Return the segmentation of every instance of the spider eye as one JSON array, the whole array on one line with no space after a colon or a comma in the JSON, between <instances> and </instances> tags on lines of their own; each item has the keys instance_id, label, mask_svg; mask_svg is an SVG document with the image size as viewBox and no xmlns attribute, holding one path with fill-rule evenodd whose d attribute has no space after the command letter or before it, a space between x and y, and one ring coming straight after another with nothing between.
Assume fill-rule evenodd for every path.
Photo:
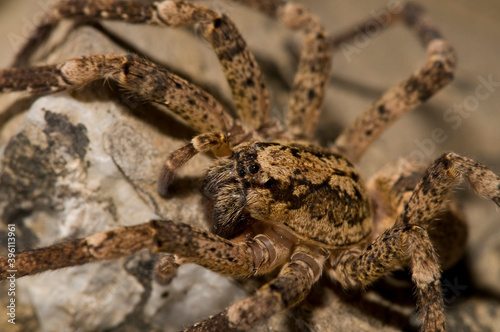
<instances>
[{"instance_id":1,"label":"spider eye","mask_svg":"<svg viewBox=\"0 0 500 332\"><path fill-rule=\"evenodd\" d=\"M213 26L216 28L220 27L220 26L222 23L222 19L220 18L216 18L213 22Z\"/></svg>"},{"instance_id":2,"label":"spider eye","mask_svg":"<svg viewBox=\"0 0 500 332\"><path fill-rule=\"evenodd\" d=\"M260 165L258 164L250 164L247 168L247 169L250 173L255 174L260 170Z\"/></svg>"},{"instance_id":3,"label":"spider eye","mask_svg":"<svg viewBox=\"0 0 500 332\"><path fill-rule=\"evenodd\" d=\"M244 169L245 168L238 168L237 170L238 174L240 177L244 177L246 173Z\"/></svg>"}]
</instances>

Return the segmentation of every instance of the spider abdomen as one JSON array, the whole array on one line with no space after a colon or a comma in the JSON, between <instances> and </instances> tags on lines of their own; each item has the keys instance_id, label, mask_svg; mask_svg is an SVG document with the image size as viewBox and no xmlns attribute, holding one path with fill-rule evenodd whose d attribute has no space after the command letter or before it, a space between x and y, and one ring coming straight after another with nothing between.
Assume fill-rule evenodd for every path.
<instances>
[{"instance_id":1,"label":"spider abdomen","mask_svg":"<svg viewBox=\"0 0 500 332\"><path fill-rule=\"evenodd\" d=\"M242 144L234 148L232 156L220 160L208 171L203 190L213 207L214 232L227 238L235 237L248 227L248 223L256 220L282 225L293 232L302 241L330 248L344 247L357 243L371 233L371 216L368 197L357 172L351 163L341 156L312 145L304 145L299 143L254 142Z\"/></svg>"}]
</instances>

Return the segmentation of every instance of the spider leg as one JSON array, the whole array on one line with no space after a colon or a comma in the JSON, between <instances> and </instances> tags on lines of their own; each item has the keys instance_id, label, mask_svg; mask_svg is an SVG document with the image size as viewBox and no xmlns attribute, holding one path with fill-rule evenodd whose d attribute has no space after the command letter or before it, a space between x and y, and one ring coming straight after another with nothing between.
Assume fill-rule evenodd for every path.
<instances>
[{"instance_id":1,"label":"spider leg","mask_svg":"<svg viewBox=\"0 0 500 332\"><path fill-rule=\"evenodd\" d=\"M140 96L145 100L164 105L188 123L194 129L201 132L209 132L213 131L228 132L232 126L233 121L220 104L209 94L185 80L169 72L164 68L135 55L93 55L74 58L61 65L47 65L39 67L6 69L0 71L0 92L17 91L26 91L40 93L50 93L70 89L78 89L98 79L114 79L126 90Z\"/></svg>"},{"instance_id":2,"label":"spider leg","mask_svg":"<svg viewBox=\"0 0 500 332\"><path fill-rule=\"evenodd\" d=\"M404 225L391 228L375 239L365 250L360 253L359 249L347 251L340 255L329 260L333 269L328 270L330 276L346 287L366 287L389 272L400 268L408 263L411 267L412 279L416 286L417 305L424 321L422 331L446 331L446 318L444 312L444 306L440 280L440 269L437 255L427 232L423 227L416 225Z\"/></svg>"},{"instance_id":3,"label":"spider leg","mask_svg":"<svg viewBox=\"0 0 500 332\"><path fill-rule=\"evenodd\" d=\"M375 209L374 218L374 236L379 235L393 226L399 215L403 213L406 205L410 199L418 183L424 176L427 166L411 164L406 158L401 158L397 162L391 163L382 168L367 184L367 188ZM462 258L466 247L468 228L467 222L463 213L452 192L446 195L442 205L426 228L437 252L442 269L446 270L454 265L458 260Z\"/></svg>"},{"instance_id":4,"label":"spider leg","mask_svg":"<svg viewBox=\"0 0 500 332\"><path fill-rule=\"evenodd\" d=\"M500 177L494 173L485 166L469 158L463 157L454 153L449 152L444 154L440 157L429 167L424 176L417 185L410 199L406 205L403 214L400 215L396 223L399 225L418 224L426 227L432 222L432 218L439 210L447 194L456 180L464 179L468 182L470 186L479 196L493 200L500 207Z\"/></svg>"},{"instance_id":5,"label":"spider leg","mask_svg":"<svg viewBox=\"0 0 500 332\"><path fill-rule=\"evenodd\" d=\"M61 3L55 9L35 31L23 49L19 52L15 66L22 64L29 55L34 46L39 43L62 18L68 18L117 20L141 24L151 24L163 26L191 26L199 22L205 38L210 42L220 61L233 94L239 116L245 124L256 129L262 128L269 121L270 109L268 91L257 63L237 29L230 19L205 6L182 1L165 1L159 2L149 1L135 2L120 0L69 0ZM274 17L288 28L295 30L303 30L306 34L299 63L298 71L294 81L291 99L289 103L287 125L289 133L298 138L310 138L314 133L329 75L331 58L331 52L328 39L318 19L301 5L278 1L244 0L238 1Z\"/></svg>"},{"instance_id":6,"label":"spider leg","mask_svg":"<svg viewBox=\"0 0 500 332\"><path fill-rule=\"evenodd\" d=\"M160 173L158 184L158 192L163 196L167 196L168 187L172 182L178 169L179 169L197 153L204 152L213 151L216 156L227 156L232 154L232 152L227 139L225 135L220 133L206 133L194 137L190 143L176 150L169 155Z\"/></svg>"},{"instance_id":7,"label":"spider leg","mask_svg":"<svg viewBox=\"0 0 500 332\"><path fill-rule=\"evenodd\" d=\"M176 27L192 26L198 23L205 38L209 41L218 57L233 94L238 114L245 124L255 129L259 129L269 121L270 108L268 91L263 79L259 66L233 22L227 17L205 6L185 1L135 1L113 0L100 1L94 0L71 0L62 2L55 8L54 13L46 18L44 23L39 27L20 54L25 57L32 45L36 43L33 39L38 39L55 25L64 18L117 20L132 23Z\"/></svg>"},{"instance_id":8,"label":"spider leg","mask_svg":"<svg viewBox=\"0 0 500 332\"><path fill-rule=\"evenodd\" d=\"M309 292L312 286L318 279L321 274L325 257L323 253L299 246L295 250L289 262L284 265L277 278L274 279L260 288L255 295L236 302L230 306L224 311L216 315L185 330L185 332L232 331L238 331L248 329L257 323L272 316L273 315L295 305L304 299Z\"/></svg>"},{"instance_id":9,"label":"spider leg","mask_svg":"<svg viewBox=\"0 0 500 332\"><path fill-rule=\"evenodd\" d=\"M280 22L286 27L293 30L302 30L305 34L297 71L295 76L287 113L287 132L295 138L302 139L309 139L313 137L316 127L330 73L332 53L327 35L318 18L310 12L302 5L284 1L239 0L237 1L267 14Z\"/></svg>"},{"instance_id":10,"label":"spider leg","mask_svg":"<svg viewBox=\"0 0 500 332\"><path fill-rule=\"evenodd\" d=\"M385 93L358 117L335 141L335 150L341 153L352 162L357 162L372 142L376 140L385 129L403 115L428 99L452 80L455 68L456 61L453 49L449 43L444 40L439 32L420 7L412 3L404 5L399 15L406 25L415 32L427 51L427 60L425 64L408 78L390 89ZM344 39L352 38L357 34L345 34L343 37L333 42L340 43Z\"/></svg>"},{"instance_id":11,"label":"spider leg","mask_svg":"<svg viewBox=\"0 0 500 332\"><path fill-rule=\"evenodd\" d=\"M98 233L88 237L37 249L20 252L15 255L15 263L6 256L0 256L0 280L4 279L11 273L15 273L16 278L71 266L75 266L98 261L115 259L120 257L127 256L144 249L170 254L175 256L164 256L159 262L163 265L158 267L157 272L167 277L180 265L186 263L194 263L218 273L231 276L247 277L256 274L266 273L283 264L290 257L291 249L287 241L283 242L279 236L268 236L261 233L246 241L230 241L212 233L189 225L168 220L152 220L146 223ZM315 256L319 255L314 250L294 250L295 259L309 261L309 251L313 252Z\"/></svg>"},{"instance_id":12,"label":"spider leg","mask_svg":"<svg viewBox=\"0 0 500 332\"><path fill-rule=\"evenodd\" d=\"M152 220L147 223L98 233L89 237L38 249L21 252L15 255L15 264L8 256L0 256L0 281L13 274L18 278L51 270L98 261L114 259L145 249L172 254L163 256L155 272L161 281L167 281L181 263L194 263L225 275L245 277L260 273L266 273L284 264L278 277L258 290L254 296L235 303L222 313L196 326L189 331L206 330L212 331L217 328L232 330L239 328L248 328L256 323L300 302L308 293L312 285L320 277L326 254L324 250L299 245L292 250L285 243L281 243L279 237L270 237L261 234L245 242L232 242L207 231L184 224L161 220Z\"/></svg>"},{"instance_id":13,"label":"spider leg","mask_svg":"<svg viewBox=\"0 0 500 332\"><path fill-rule=\"evenodd\" d=\"M446 324L440 282L440 264L434 245L429 236L433 232L426 229L432 229L435 217L440 212L444 200L456 179L465 178L478 195L494 200L495 204L500 205L500 178L483 165L472 160L453 153L445 153L430 166L424 175L418 182L411 196L404 205L404 209L399 213L395 225L380 235L360 253L359 248L351 250L330 260L333 269L329 271L331 276L346 286L355 286L362 287L370 284L388 272L403 267L409 262L412 272L412 278L417 287L418 307L424 318L424 331L446 331ZM406 191L395 183L391 185L402 194ZM401 178L409 180L409 176ZM402 195L403 203L405 199Z\"/></svg>"},{"instance_id":14,"label":"spider leg","mask_svg":"<svg viewBox=\"0 0 500 332\"><path fill-rule=\"evenodd\" d=\"M171 253L183 258L184 262L192 262L223 274L239 276L248 276L255 273L255 262L253 254L260 246L253 246L246 243L233 243L207 231L184 224L175 223L171 221L153 220L147 223L98 233L88 237L46 247L17 253L15 259L15 265L11 267L7 256L0 256L0 280L4 279L11 273L15 273L17 278L46 271L98 261L114 259L132 254L143 249L149 249L154 251ZM266 255L261 253L258 257L263 257Z\"/></svg>"}]
</instances>

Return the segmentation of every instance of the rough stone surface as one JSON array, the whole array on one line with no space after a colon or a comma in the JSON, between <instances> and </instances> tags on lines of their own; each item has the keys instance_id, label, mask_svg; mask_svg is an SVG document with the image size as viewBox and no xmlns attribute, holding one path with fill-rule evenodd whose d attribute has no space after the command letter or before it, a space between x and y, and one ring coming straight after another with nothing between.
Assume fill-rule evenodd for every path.
<instances>
[{"instance_id":1,"label":"rough stone surface","mask_svg":"<svg viewBox=\"0 0 500 332\"><path fill-rule=\"evenodd\" d=\"M198 189L203 170L210 165L210 157L200 155L183 169L170 198L162 199L156 192L156 177L166 155L186 142L194 133L170 114L121 95L111 86L98 82L83 91L36 98L18 94L0 95L0 220L0 244L4 243L6 224L15 221L18 250L46 245L116 227L140 223L156 216L206 227ZM207 317L255 290L264 280L235 281L192 265L183 267L169 285L160 285L152 280L151 271L156 257L145 251L123 259L61 270L19 280L16 288L17 314L15 327L7 323L4 303L8 302L7 283L0 284L0 331L129 331L152 330L173 331ZM459 64L455 82L426 104L397 123L370 148L359 166L366 178L387 162L412 153L419 153L431 160L447 149L473 157L500 173L499 122L500 88L493 83L488 97L479 101L478 107L471 111L466 108L484 79L500 83L500 70L497 64L500 31L495 11L500 12L498 4L486 1L473 5L461 0L454 4L423 1L443 33L457 49ZM66 22L37 53L36 62L59 62L69 57L82 54L124 52L117 40L124 39L139 52L166 65L211 92L227 106L232 107L229 90L215 57L207 44L190 31L133 26L124 24L103 24L105 32L85 25L75 30ZM396 25L380 35L337 52L318 136L322 143L332 142L339 131L386 89L401 80L423 63L425 53L410 32ZM454 331L500 331L500 216L492 204L476 198L467 190L460 190L459 195L471 225L467 257L443 276L450 328ZM254 331L415 331L414 302L411 287L395 287L395 280L378 283L365 292L344 291L330 281L321 280L304 303L261 324ZM271 20L231 3L208 1L211 5L233 17L263 68L272 91L273 115L282 117L294 71L294 51L300 44L300 36L285 30ZM338 1L311 1L306 4L318 14L332 35L367 17L376 18L387 1L360 1L352 4ZM5 1L0 4L0 30L6 38L1 43L6 49L0 59L3 68L10 60L2 57L14 47L13 38L22 35L48 1L34 0L30 9L15 4L26 2ZM452 121L442 116L455 105L465 105ZM447 138L437 142L433 137L434 129L442 129Z\"/></svg>"}]
</instances>

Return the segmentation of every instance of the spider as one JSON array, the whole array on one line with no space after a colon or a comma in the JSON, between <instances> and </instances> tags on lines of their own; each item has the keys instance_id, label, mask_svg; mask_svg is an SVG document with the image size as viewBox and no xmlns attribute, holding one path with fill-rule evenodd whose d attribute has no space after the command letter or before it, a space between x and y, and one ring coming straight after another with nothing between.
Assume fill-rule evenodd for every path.
<instances>
[{"instance_id":1,"label":"spider","mask_svg":"<svg viewBox=\"0 0 500 332\"><path fill-rule=\"evenodd\" d=\"M460 178L467 180L477 193L500 204L500 178L479 163L453 153L444 153L425 170L402 161L386 167L365 186L354 166L373 141L395 120L428 98L451 81L455 65L453 50L418 6L407 3L397 16L415 32L428 51L427 63L407 79L388 91L339 136L330 149L319 147L312 140L329 75L331 44L356 37L349 34L333 40L329 39L317 18L300 5L278 1L241 1L275 18L287 27L304 31L305 39L292 92L285 129L270 119L269 96L257 63L229 17L202 5L181 1L92 1L73 0L62 2L29 42L26 50L61 18L95 18L172 26L198 25L218 56L233 94L239 119L232 118L215 98L187 81L148 60L135 55L92 55L75 58L58 65L6 69L0 73L1 92L24 91L47 93L78 89L98 79L115 79L124 90L152 103L164 104L199 133L192 141L169 155L160 173L158 191L165 196L179 169L198 153L212 152L218 157L206 174L202 188L213 224L213 232L174 221L153 219L147 223L98 233L89 237L20 253L16 257L16 277L102 260L114 259L145 249L170 254L161 256L156 268L157 278L169 280L181 264L195 263L221 274L243 277L279 270L278 275L250 297L236 302L219 314L192 326L188 331L249 329L259 322L302 301L321 274L326 274L345 287L365 287L390 272L406 265L410 267L417 292L418 307L423 318L422 329L429 331L447 330L439 279L441 266L447 266L454 261L458 243L441 240L444 236L460 238L462 221L453 203L444 202L453 183ZM2 257L0 275L4 279L9 276L8 257ZM46 123L55 123L62 120L46 112ZM447 228L433 226L436 218L444 220Z\"/></svg>"}]
</instances>

